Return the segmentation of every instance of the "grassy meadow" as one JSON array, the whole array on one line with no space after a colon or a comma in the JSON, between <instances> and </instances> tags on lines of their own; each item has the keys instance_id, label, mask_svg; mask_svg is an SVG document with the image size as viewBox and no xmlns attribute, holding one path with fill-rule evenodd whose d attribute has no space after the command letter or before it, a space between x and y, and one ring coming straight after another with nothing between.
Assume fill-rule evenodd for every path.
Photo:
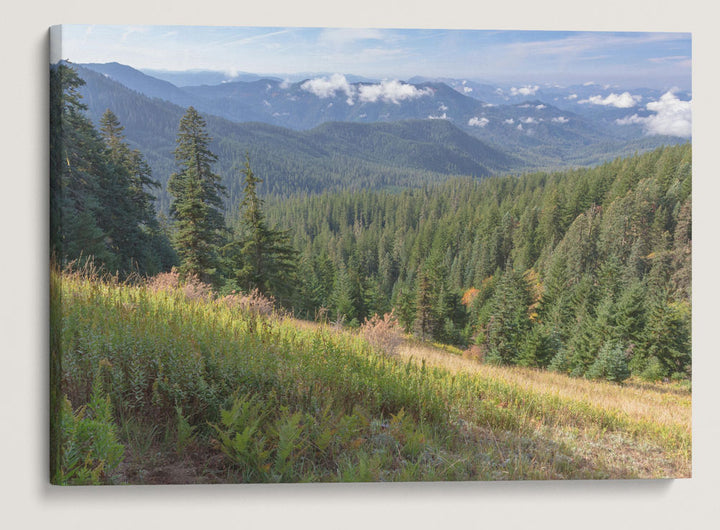
<instances>
[{"instance_id":1,"label":"grassy meadow","mask_svg":"<svg viewBox=\"0 0 720 530\"><path fill-rule=\"evenodd\" d=\"M679 383L646 383L630 379L621 385L570 377L552 372L484 364L466 352L416 342L403 336L385 320L377 319L356 330L299 320L274 310L271 302L257 295L216 296L201 284L180 284L172 273L123 283L86 272L53 272L51 278L51 347L53 355L51 450L60 463L52 480L55 484L143 484L198 483L585 479L687 477L691 475L691 389Z\"/></svg>"}]
</instances>

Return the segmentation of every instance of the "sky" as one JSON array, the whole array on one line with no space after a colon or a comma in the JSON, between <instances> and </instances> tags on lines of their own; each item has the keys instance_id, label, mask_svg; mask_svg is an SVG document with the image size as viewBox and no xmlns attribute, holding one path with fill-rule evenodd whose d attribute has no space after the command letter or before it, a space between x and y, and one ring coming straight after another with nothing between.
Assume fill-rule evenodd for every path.
<instances>
[{"instance_id":1,"label":"sky","mask_svg":"<svg viewBox=\"0 0 720 530\"><path fill-rule=\"evenodd\" d=\"M231 75L244 72L261 74L338 73L359 75L379 79L407 79L414 76L462 78L482 82L583 84L590 81L637 87L691 90L691 37L690 33L513 31L420 29L370 29L249 27L64 25L62 29L62 45L61 58L77 63L98 62L118 62L139 69L158 69L176 71L196 69L221 71Z\"/></svg>"}]
</instances>

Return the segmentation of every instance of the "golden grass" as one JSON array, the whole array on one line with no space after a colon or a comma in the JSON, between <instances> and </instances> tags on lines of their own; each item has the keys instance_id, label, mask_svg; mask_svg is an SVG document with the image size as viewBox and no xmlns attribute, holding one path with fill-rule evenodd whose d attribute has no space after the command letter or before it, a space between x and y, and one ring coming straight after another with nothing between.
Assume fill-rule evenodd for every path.
<instances>
[{"instance_id":1,"label":"golden grass","mask_svg":"<svg viewBox=\"0 0 720 530\"><path fill-rule=\"evenodd\" d=\"M400 355L408 359L424 360L428 365L442 367L452 371L461 371L497 381L501 381L526 390L541 394L555 395L562 398L585 403L605 410L620 412L635 420L646 420L662 425L681 427L689 433L691 429L691 393L667 384L632 383L621 385L603 381L593 381L548 371L528 368L489 365L447 353L436 348L419 344L407 343L398 350Z\"/></svg>"},{"instance_id":2,"label":"golden grass","mask_svg":"<svg viewBox=\"0 0 720 530\"><path fill-rule=\"evenodd\" d=\"M490 383L499 383L521 390L525 403L501 403L514 411L533 432L532 437L572 448L575 464L589 473L602 468L611 478L685 478L691 476L691 392L671 384L656 384L634 381L622 385L601 381L592 381L551 372L529 368L487 365L422 343L407 341L398 350L398 354L405 359L454 372L468 374ZM587 408L620 420L615 427L608 429L591 421L580 421L573 412ZM558 410L550 422L542 412L531 412L526 405L535 398Z\"/></svg>"}]
</instances>

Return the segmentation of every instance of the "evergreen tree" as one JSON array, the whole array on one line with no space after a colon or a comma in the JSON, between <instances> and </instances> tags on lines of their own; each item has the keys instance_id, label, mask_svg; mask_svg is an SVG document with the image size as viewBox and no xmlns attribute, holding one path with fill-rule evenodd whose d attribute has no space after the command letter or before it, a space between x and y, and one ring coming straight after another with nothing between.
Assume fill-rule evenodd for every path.
<instances>
[{"instance_id":1,"label":"evergreen tree","mask_svg":"<svg viewBox=\"0 0 720 530\"><path fill-rule=\"evenodd\" d=\"M150 168L141 153L136 150L131 150L125 142L123 133L124 129L113 112L109 109L102 115L100 132L109 152L109 163L112 169L110 178L103 185L103 193L106 197L105 203L109 205L105 210L102 217L106 219L107 232L114 243L121 262L126 269L136 269L140 272L152 274L169 268L173 260L167 258L167 237L161 230L154 209L154 197L148 190L159 187L159 183L152 179Z\"/></svg>"},{"instance_id":2,"label":"evergreen tree","mask_svg":"<svg viewBox=\"0 0 720 530\"><path fill-rule=\"evenodd\" d=\"M244 175L244 197L240 205L241 217L239 231L232 243L226 247L226 255L230 257L235 280L239 287L248 290L257 289L264 294L272 294L287 303L294 286L298 252L291 246L289 232L268 228L263 209L263 202L257 194L257 185L263 181L254 174L250 166L249 156L246 156Z\"/></svg>"},{"instance_id":3,"label":"evergreen tree","mask_svg":"<svg viewBox=\"0 0 720 530\"><path fill-rule=\"evenodd\" d=\"M526 333L530 330L531 323L528 316L528 308L531 302L526 281L521 274L511 269L504 272L499 281L492 303L493 310L487 328L487 334L488 360L500 364L511 364L516 362L520 354L522 342Z\"/></svg>"},{"instance_id":4,"label":"evergreen tree","mask_svg":"<svg viewBox=\"0 0 720 530\"><path fill-rule=\"evenodd\" d=\"M221 212L222 205L220 196L225 192L218 175L213 173L211 167L218 158L209 150L210 138L206 131L206 121L190 106L180 122L175 155L180 171L171 175L168 185L168 189L173 198L170 211L175 220L175 246L181 261L180 271L182 276L196 276L202 281L215 283L218 279L218 257L217 250L224 238L224 224Z\"/></svg>"},{"instance_id":5,"label":"evergreen tree","mask_svg":"<svg viewBox=\"0 0 720 530\"><path fill-rule=\"evenodd\" d=\"M643 345L645 354L649 358L655 358L661 364L664 376L671 376L675 374L682 374L690 364L691 340L690 312L689 305L684 302L673 302L668 299L667 293L662 292L655 295L650 307Z\"/></svg>"},{"instance_id":6,"label":"evergreen tree","mask_svg":"<svg viewBox=\"0 0 720 530\"><path fill-rule=\"evenodd\" d=\"M106 235L101 228L99 218L103 209L100 182L108 170L104 156L105 148L94 127L85 114L87 107L82 102L79 90L85 83L71 66L61 63L51 67L50 72L50 241L51 251L60 264L85 256L94 258L99 263L114 266L114 256L106 243Z\"/></svg>"},{"instance_id":7,"label":"evergreen tree","mask_svg":"<svg viewBox=\"0 0 720 530\"><path fill-rule=\"evenodd\" d=\"M408 333L412 330L418 313L416 305L416 296L411 286L406 284L402 284L397 291L396 301L394 305L397 313L399 323L401 324L405 332Z\"/></svg>"},{"instance_id":8,"label":"evergreen tree","mask_svg":"<svg viewBox=\"0 0 720 530\"><path fill-rule=\"evenodd\" d=\"M432 308L433 304L432 287L430 275L422 268L418 273L418 280L415 306L416 308L416 324L423 340L429 335L432 329L433 319Z\"/></svg>"}]
</instances>

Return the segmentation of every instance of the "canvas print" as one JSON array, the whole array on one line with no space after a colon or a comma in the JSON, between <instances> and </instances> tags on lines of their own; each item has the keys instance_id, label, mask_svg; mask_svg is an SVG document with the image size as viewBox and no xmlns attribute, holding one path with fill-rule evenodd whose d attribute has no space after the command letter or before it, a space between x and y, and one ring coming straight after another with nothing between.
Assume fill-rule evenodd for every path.
<instances>
[{"instance_id":1,"label":"canvas print","mask_svg":"<svg viewBox=\"0 0 720 530\"><path fill-rule=\"evenodd\" d=\"M50 482L60 485L451 481L683 478L691 476L691 273L692 103L690 34L406 29L62 25L50 29Z\"/></svg>"}]
</instances>

